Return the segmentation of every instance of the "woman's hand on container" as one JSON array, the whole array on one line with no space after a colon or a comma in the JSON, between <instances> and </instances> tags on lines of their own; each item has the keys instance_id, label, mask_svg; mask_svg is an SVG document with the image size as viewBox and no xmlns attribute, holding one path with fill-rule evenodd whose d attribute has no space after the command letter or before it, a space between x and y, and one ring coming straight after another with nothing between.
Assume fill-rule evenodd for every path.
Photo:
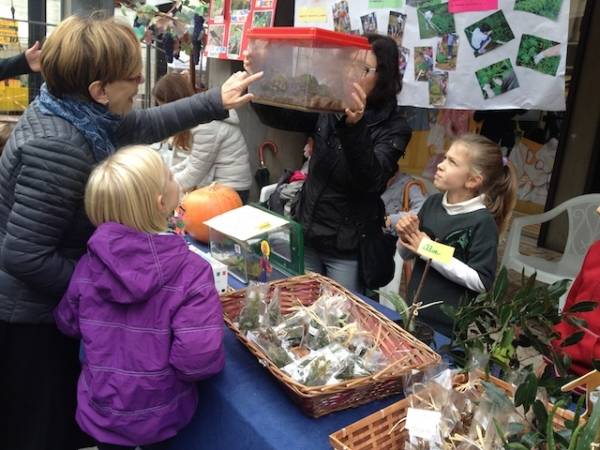
<instances>
[{"instance_id":1,"label":"woman's hand on container","mask_svg":"<svg viewBox=\"0 0 600 450\"><path fill-rule=\"evenodd\" d=\"M243 66L245 71L249 73L252 73L252 63L251 54L248 50L244 50L243 55Z\"/></svg>"},{"instance_id":2,"label":"woman's hand on container","mask_svg":"<svg viewBox=\"0 0 600 450\"><path fill-rule=\"evenodd\" d=\"M350 125L354 125L362 119L366 105L367 97L366 93L363 89L358 83L353 83L354 89L352 93L352 105L345 109L346 119L346 124Z\"/></svg>"},{"instance_id":3,"label":"woman's hand on container","mask_svg":"<svg viewBox=\"0 0 600 450\"><path fill-rule=\"evenodd\" d=\"M236 72L224 82L221 88L222 101L225 109L235 109L251 101L254 98L252 94L247 93L247 89L250 84L263 76L263 72L251 75L246 72Z\"/></svg>"}]
</instances>

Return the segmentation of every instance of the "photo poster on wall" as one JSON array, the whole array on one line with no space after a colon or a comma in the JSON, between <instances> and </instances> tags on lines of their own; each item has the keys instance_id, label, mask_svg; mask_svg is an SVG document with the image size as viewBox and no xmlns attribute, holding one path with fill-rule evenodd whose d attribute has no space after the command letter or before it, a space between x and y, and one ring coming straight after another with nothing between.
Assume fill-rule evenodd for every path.
<instances>
[{"instance_id":1,"label":"photo poster on wall","mask_svg":"<svg viewBox=\"0 0 600 450\"><path fill-rule=\"evenodd\" d=\"M400 105L423 107L477 110L516 109L565 110L565 72L570 0L368 0L295 0L295 27L315 27L356 34L374 31L391 36L398 44L400 52L399 65L403 78L403 88L397 99Z\"/></svg>"},{"instance_id":2,"label":"photo poster on wall","mask_svg":"<svg viewBox=\"0 0 600 450\"><path fill-rule=\"evenodd\" d=\"M254 27L273 27L277 0L211 0L209 8L208 33L205 55L209 57L228 60L242 60L244 51L247 46L247 32Z\"/></svg>"}]
</instances>

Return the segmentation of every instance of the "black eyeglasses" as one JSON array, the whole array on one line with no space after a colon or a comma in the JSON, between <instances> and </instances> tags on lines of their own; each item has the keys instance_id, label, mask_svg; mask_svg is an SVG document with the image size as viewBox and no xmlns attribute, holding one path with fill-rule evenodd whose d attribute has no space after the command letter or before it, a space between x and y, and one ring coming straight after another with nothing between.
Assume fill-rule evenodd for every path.
<instances>
[{"instance_id":1,"label":"black eyeglasses","mask_svg":"<svg viewBox=\"0 0 600 450\"><path fill-rule=\"evenodd\" d=\"M375 67L364 66L362 69L362 75L366 77L367 76L371 73L375 73L377 70L377 68Z\"/></svg>"}]
</instances>

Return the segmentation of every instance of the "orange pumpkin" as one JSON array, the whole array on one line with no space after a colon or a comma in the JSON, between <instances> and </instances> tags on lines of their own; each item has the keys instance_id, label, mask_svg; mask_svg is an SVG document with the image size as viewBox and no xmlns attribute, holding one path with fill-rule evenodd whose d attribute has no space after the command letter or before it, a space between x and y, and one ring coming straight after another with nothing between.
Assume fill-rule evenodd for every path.
<instances>
[{"instance_id":1,"label":"orange pumpkin","mask_svg":"<svg viewBox=\"0 0 600 450\"><path fill-rule=\"evenodd\" d=\"M215 183L210 185L196 190L186 195L183 200L182 205L184 211L183 220L186 232L196 239L203 242L208 243L209 239L209 229L203 222L231 210L242 206L242 202L239 196L235 190L229 187Z\"/></svg>"}]
</instances>

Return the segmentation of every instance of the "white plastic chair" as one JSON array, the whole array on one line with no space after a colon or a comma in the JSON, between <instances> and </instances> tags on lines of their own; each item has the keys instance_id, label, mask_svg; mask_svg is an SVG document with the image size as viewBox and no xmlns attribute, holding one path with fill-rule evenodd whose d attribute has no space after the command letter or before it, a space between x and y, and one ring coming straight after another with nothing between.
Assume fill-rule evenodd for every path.
<instances>
[{"instance_id":1,"label":"white plastic chair","mask_svg":"<svg viewBox=\"0 0 600 450\"><path fill-rule=\"evenodd\" d=\"M600 238L600 219L596 213L596 209L600 204L600 194L587 194L569 200L542 214L526 216L514 219L508 235L502 265L520 273L523 269L526 276L530 276L537 271L537 280L550 284L563 279L573 280L579 271L586 253L592 243ZM548 222L566 211L567 212L569 225L567 241L563 255L558 261L548 261L539 257L522 255L519 250L522 230L524 226ZM566 294L561 298L560 309L564 304Z\"/></svg>"},{"instance_id":2,"label":"white plastic chair","mask_svg":"<svg viewBox=\"0 0 600 450\"><path fill-rule=\"evenodd\" d=\"M262 187L260 192L259 201L260 203L264 203L267 202L270 197L275 190L276 190L277 184L275 183L276 184L272 184Z\"/></svg>"}]
</instances>

